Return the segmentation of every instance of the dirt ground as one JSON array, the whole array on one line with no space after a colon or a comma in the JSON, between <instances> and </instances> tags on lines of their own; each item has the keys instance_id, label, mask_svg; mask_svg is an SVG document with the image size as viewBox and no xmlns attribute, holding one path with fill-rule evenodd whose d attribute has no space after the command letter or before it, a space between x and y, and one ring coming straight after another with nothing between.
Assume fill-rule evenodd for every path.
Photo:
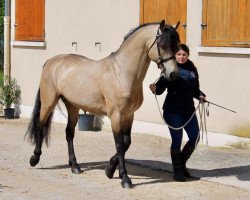
<instances>
[{"instance_id":1,"label":"dirt ground","mask_svg":"<svg viewBox=\"0 0 250 200\"><path fill-rule=\"evenodd\" d=\"M132 180L134 187L131 189L122 189L117 172L112 180L108 179L105 175L104 169L107 164L109 159L114 153L115 149L113 137L109 130L104 130L100 132L84 132L76 131L75 142L75 149L78 162L84 171L83 173L78 175L72 174L68 165L68 160L67 145L64 130L66 125L60 124L53 124L50 144L48 148L44 145L41 159L37 166L33 168L29 166L29 160L34 148L27 140L23 140L28 121L25 119L5 120L1 118L0 121L0 199L9 200L19 200L23 199L27 200L54 199L66 200L91 199L107 199L111 200L124 199L176 199L190 199L194 200L199 199L230 199L249 199L250 195L250 191L246 189L238 188L204 180L190 180L184 183L178 182L174 182L171 173L160 171L130 163L127 164L128 173ZM146 151L150 154L150 148L145 149L142 147L151 145L157 146L157 143L162 142L158 137L149 135L140 135L134 134L132 138L132 144L127 156L132 159L134 155L139 155L142 151ZM136 147L137 142L141 141L142 146Z\"/></svg>"}]
</instances>

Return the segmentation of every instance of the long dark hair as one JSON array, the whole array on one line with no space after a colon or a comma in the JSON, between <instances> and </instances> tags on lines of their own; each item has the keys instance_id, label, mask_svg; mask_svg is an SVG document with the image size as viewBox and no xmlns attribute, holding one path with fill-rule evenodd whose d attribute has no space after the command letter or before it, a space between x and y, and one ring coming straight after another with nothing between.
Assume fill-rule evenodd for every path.
<instances>
[{"instance_id":1,"label":"long dark hair","mask_svg":"<svg viewBox=\"0 0 250 200\"><path fill-rule=\"evenodd\" d=\"M189 55L190 55L190 51L187 45L181 43L181 44L178 45L177 50L178 51L183 50L184 51Z\"/></svg>"},{"instance_id":2,"label":"long dark hair","mask_svg":"<svg viewBox=\"0 0 250 200\"><path fill-rule=\"evenodd\" d=\"M38 143L41 137L42 141L41 142L45 139L46 144L48 145L49 135L51 128L51 124L53 116L53 112L50 114L45 124L42 124L40 121L41 100L40 98L40 88L37 93L37 95L31 119L28 126L25 136L29 136L30 141L34 144Z\"/></svg>"},{"instance_id":3,"label":"long dark hair","mask_svg":"<svg viewBox=\"0 0 250 200\"><path fill-rule=\"evenodd\" d=\"M188 55L190 55L190 51L188 46L185 44L180 43L177 48L177 52L181 50L185 51ZM188 59L186 63L187 65L194 69L194 71L197 77L199 77L197 69L193 62L189 59Z\"/></svg>"}]
</instances>

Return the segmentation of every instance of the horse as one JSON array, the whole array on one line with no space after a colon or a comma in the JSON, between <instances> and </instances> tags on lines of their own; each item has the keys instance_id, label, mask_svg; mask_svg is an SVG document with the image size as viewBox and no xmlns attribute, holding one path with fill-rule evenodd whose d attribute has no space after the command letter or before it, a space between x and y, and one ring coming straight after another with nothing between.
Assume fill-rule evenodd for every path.
<instances>
[{"instance_id":1,"label":"horse","mask_svg":"<svg viewBox=\"0 0 250 200\"><path fill-rule=\"evenodd\" d=\"M111 126L115 142L116 154L112 157L105 169L106 177L112 179L117 166L119 165L119 176L123 188L130 188L134 185L128 175L125 165L125 154L131 143L131 129L134 117L134 113L141 105L143 101L143 82L151 60L156 63L160 69L163 76L170 80L176 78L177 69L174 55L180 42L179 35L176 30L179 24L175 26L167 25L164 20L159 23L149 23L141 25L128 33L125 37L123 42L117 51L106 57L100 60L92 60L82 55L70 54L63 54L57 55L47 60L43 67L38 90L32 115L26 134L35 146L34 152L30 159L30 165L33 167L37 165L40 159L42 152L42 144L48 142L53 112L60 98L65 105L68 115L66 130L66 138L68 146L69 162L72 173L78 174L82 172L75 155L73 141L75 133L75 127L78 121L78 115L80 109L99 115L107 115L111 122Z\"/></svg>"}]
</instances>

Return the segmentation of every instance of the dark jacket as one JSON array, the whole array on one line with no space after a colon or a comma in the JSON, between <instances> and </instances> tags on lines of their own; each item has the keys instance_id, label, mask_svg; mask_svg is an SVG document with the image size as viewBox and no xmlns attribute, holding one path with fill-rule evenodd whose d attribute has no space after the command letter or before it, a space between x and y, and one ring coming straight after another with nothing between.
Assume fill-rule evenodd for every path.
<instances>
[{"instance_id":1,"label":"dark jacket","mask_svg":"<svg viewBox=\"0 0 250 200\"><path fill-rule=\"evenodd\" d=\"M184 64L177 64L178 70L178 74L176 80L172 81L167 80L163 77L160 78L156 84L156 94L158 95L162 94L165 90L167 87L167 95L165 101L163 105L163 110L167 110L178 114L185 115L189 115L193 113L195 109L194 104L193 98L199 99L199 95L205 96L205 95L201 90L200 92L199 83L199 78L197 70L193 63L189 60Z\"/></svg>"}]
</instances>

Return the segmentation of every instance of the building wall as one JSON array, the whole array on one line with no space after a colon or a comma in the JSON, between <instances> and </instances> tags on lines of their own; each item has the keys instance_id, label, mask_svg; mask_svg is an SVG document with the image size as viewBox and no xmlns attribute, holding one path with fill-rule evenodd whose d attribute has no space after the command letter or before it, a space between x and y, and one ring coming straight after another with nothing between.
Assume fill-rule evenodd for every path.
<instances>
[{"instance_id":1,"label":"building wall","mask_svg":"<svg viewBox=\"0 0 250 200\"><path fill-rule=\"evenodd\" d=\"M133 28L138 26L139 22L139 0L90 0L74 0L74 2L66 0L45 1L45 14L46 46L45 48L35 47L13 46L11 50L12 58L11 60L12 68L11 72L13 77L16 77L21 86L23 92L22 97L22 101L24 105L33 105L38 86L42 68L47 59L57 54L72 53L80 54L93 59L99 59L107 56L118 49L122 42L125 35ZM12 5L12 40L14 40L14 5ZM72 42L77 42L77 50L75 45L72 46ZM95 42L100 42L100 45L95 46Z\"/></svg>"},{"instance_id":2,"label":"building wall","mask_svg":"<svg viewBox=\"0 0 250 200\"><path fill-rule=\"evenodd\" d=\"M12 76L17 78L22 90L22 105L27 107L32 107L39 84L40 75L43 65L47 59L57 54L66 53L78 53L93 59L99 59L107 56L112 52L117 50L122 42L124 37L131 29L139 25L139 0L77 0L73 1L61 0L54 0L52 1L46 1L46 48L28 47L16 46L11 48L11 70ZM248 54L241 54L207 53L200 49L201 43L201 27L202 1L188 0L187 23L187 44L190 48L191 54L191 58L197 66L200 76L200 82L201 88L207 95L207 99L237 111L237 114L231 113L216 107L210 105L210 116L207 121L208 130L216 132L231 133L236 128L250 123L250 117L248 113L250 109L248 102L250 95L249 77L250 73L250 52L248 48ZM149 68L148 72L144 81L144 101L142 106L135 114L135 119L148 122L163 123L159 113L154 95L150 91L148 86L158 78L160 73L156 66L153 62ZM160 108L164 100L165 95L161 95L159 98ZM12 5L12 27L14 24L14 5ZM12 29L12 40L14 40L14 27ZM77 42L77 50L75 44L72 47L72 42ZM23 111L23 115L28 116L27 112ZM96 41L102 45L95 45ZM214 48L210 48L212 51L217 50ZM223 52L224 50L220 48L218 49Z\"/></svg>"},{"instance_id":3,"label":"building wall","mask_svg":"<svg viewBox=\"0 0 250 200\"><path fill-rule=\"evenodd\" d=\"M208 126L210 131L232 133L240 127L245 126L250 124L250 117L248 113L250 110L250 104L247 102L250 97L250 87L249 83L250 67L250 48L221 48L221 53L232 49L235 53L230 54L220 53L212 53L198 52L198 47L201 46L200 38L201 32L200 24L202 23L201 11L202 5L202 1L199 1L189 0L188 7L189 12L188 19L189 27L187 35L188 40L187 41L191 48L192 59L194 60L197 65L200 74L201 88L206 92L208 100L232 109L238 112L235 114L211 105L210 106L210 116L208 120ZM208 50L216 51L218 48L208 48ZM239 52L248 52L246 55ZM248 130L248 137L250 134Z\"/></svg>"}]
</instances>

